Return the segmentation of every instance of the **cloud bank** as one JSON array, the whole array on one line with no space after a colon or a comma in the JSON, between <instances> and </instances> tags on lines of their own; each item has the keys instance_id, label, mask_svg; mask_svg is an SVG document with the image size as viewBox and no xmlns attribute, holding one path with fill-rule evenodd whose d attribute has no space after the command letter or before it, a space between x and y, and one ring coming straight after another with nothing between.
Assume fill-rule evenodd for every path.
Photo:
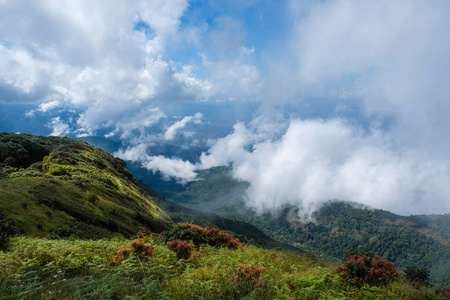
<instances>
[{"instance_id":1,"label":"cloud bank","mask_svg":"<svg viewBox=\"0 0 450 300\"><path fill-rule=\"evenodd\" d=\"M36 103L37 107L27 112L29 118L45 115L50 134L83 136L100 134L125 141L128 148L119 150L118 155L131 160L139 160L146 167L185 182L195 179L195 171L218 165L232 165L234 177L251 182L247 195L249 205L260 211L277 208L285 204L301 205L305 219L328 199L351 200L402 214L450 212L448 195L450 183L450 140L448 136L450 103L450 18L450 3L445 0L424 1L416 0L381 1L358 0L300 1L294 0L272 3L260 1L220 3L216 1L191 2L186 0L124 1L45 1L0 1L0 102L5 103ZM211 149L201 155L197 163L151 154L152 145L183 140L183 146L198 143L200 134L191 129L196 122L205 122L208 116L190 112L172 120L165 107L186 102L245 101L260 101L261 107L252 122L236 124L230 134L209 143ZM150 132L157 123L165 129L161 132ZM71 111L70 121L61 113Z\"/></svg>"},{"instance_id":2,"label":"cloud bank","mask_svg":"<svg viewBox=\"0 0 450 300\"><path fill-rule=\"evenodd\" d=\"M235 132L220 141L210 149L209 153L202 156L200 168L233 163L233 177L251 183L247 193L249 205L260 211L277 209L286 204L301 206L304 220L310 220L312 212L331 199L350 200L402 214L417 214L449 211L450 207L448 196L450 189L450 162L437 157L427 157L415 149L394 150L391 146L390 137L378 131L369 133L340 119L331 120L294 120L290 122L287 130L280 138L275 140L268 138L256 128L247 128L242 125L235 127Z\"/></svg>"},{"instance_id":3,"label":"cloud bank","mask_svg":"<svg viewBox=\"0 0 450 300\"><path fill-rule=\"evenodd\" d=\"M217 35L212 27L189 25L180 27L182 17L190 3L186 0L153 1L141 0L126 3L119 1L65 1L43 1L36 3L24 0L0 2L0 101L5 103L39 103L39 108L27 112L30 119L37 113L48 113L56 109L77 108L80 112L72 130L80 136L93 135L100 129L113 128L112 134L127 136L134 129L140 130L155 119L154 109L171 103L185 101L203 101L216 97L224 98L255 97L260 78L257 68L232 55L226 55L217 60L206 59L207 55L197 48L200 35ZM197 61L173 61L169 53L176 47L198 50ZM196 75L196 71L218 75L201 78ZM242 83L239 78L246 73L251 77ZM226 32L228 27L224 25L216 30Z\"/></svg>"},{"instance_id":4,"label":"cloud bank","mask_svg":"<svg viewBox=\"0 0 450 300\"><path fill-rule=\"evenodd\" d=\"M200 169L221 165L233 164L233 176L251 183L247 193L249 205L260 211L278 208L285 204L301 205L304 218L309 219L313 211L330 199L350 200L402 214L441 213L450 211L449 189L450 183L450 167L448 130L450 123L448 118L450 87L446 82L450 76L450 40L447 35L450 25L447 16L450 6L445 0L428 3L417 1L361 1L339 0L313 3L297 15L291 15L296 25L294 39L289 42L294 54L289 61L296 62L266 78L263 100L264 108L261 112L266 122L255 122L249 125L237 124L232 134L217 141L193 168ZM271 114L277 116L280 102L275 98L279 92L286 105L303 102L305 106L312 105L319 94L333 111L326 119L289 117L285 119L270 118ZM339 116L340 112L355 104L349 100L356 101L361 110L355 115Z\"/></svg>"}]
</instances>

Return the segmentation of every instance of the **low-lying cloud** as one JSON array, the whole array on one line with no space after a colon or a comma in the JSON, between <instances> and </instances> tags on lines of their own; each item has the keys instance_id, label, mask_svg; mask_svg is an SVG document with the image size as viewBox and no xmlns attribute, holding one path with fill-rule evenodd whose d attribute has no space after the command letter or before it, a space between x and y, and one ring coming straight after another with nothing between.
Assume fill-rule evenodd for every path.
<instances>
[{"instance_id":1,"label":"low-lying cloud","mask_svg":"<svg viewBox=\"0 0 450 300\"><path fill-rule=\"evenodd\" d=\"M450 210L448 195L450 191L450 162L439 158L426 156L414 149L393 150L391 146L391 136L376 131L369 133L362 129L351 125L343 120L292 120L286 132L278 139L261 140L260 131L237 127L234 133L215 144L226 143L229 147L212 147L209 154L202 155L202 163L208 167L233 162L233 177L249 182L250 186L247 192L248 204L260 211L277 209L286 204L299 205L302 209L303 217L308 220L313 212L328 200L336 199L353 201L403 214L414 214L444 212Z\"/></svg>"},{"instance_id":2,"label":"low-lying cloud","mask_svg":"<svg viewBox=\"0 0 450 300\"><path fill-rule=\"evenodd\" d=\"M124 158L141 162L148 169L159 170L167 177L174 177L183 183L195 179L195 171L219 165L233 165L233 177L250 182L247 194L248 204L260 211L277 208L285 204L301 205L305 219L324 202L331 199L350 200L404 214L449 212L450 160L449 118L450 72L450 1L380 0L283 1L276 5L253 1L243 4L233 1L233 9L216 1L202 3L197 6L186 0L154 1L139 0L128 3L121 1L38 1L0 1L0 101L10 103L33 102L39 105L26 114L30 118L45 115L52 135L86 136L99 134L124 141L125 148L116 153ZM238 122L231 133L209 143L210 149L195 162L151 154L152 144L183 141L179 148L205 143L193 125L207 119L206 115L187 113L174 121L164 108L173 103L204 101L239 101L260 100L261 107L254 120L246 124ZM278 16L270 31L258 30L267 27L265 18ZM164 131L152 132L157 125ZM218 10L227 8L227 14Z\"/></svg>"},{"instance_id":3,"label":"low-lying cloud","mask_svg":"<svg viewBox=\"0 0 450 300\"><path fill-rule=\"evenodd\" d=\"M231 134L217 141L196 165L191 164L189 168L198 170L219 165L233 165L233 177L250 182L247 196L249 205L260 211L276 209L285 204L299 205L306 220L313 211L330 199L350 200L402 214L413 214L450 212L450 167L448 130L450 123L448 116L450 87L446 82L450 77L450 40L447 33L450 27L447 16L450 6L446 1L423 2L419 1L366 1L336 0L299 5L295 0L290 5L303 11L293 11L294 39L287 43L294 54L283 60L292 62L285 68L275 68L273 74L266 74L262 95L263 105L260 118L249 125L237 124ZM285 104L302 103L307 107L315 104L318 98L330 108L326 118L298 118L294 112L279 118L280 99ZM358 106L358 111L341 115L343 111L352 111L355 102Z\"/></svg>"}]
</instances>

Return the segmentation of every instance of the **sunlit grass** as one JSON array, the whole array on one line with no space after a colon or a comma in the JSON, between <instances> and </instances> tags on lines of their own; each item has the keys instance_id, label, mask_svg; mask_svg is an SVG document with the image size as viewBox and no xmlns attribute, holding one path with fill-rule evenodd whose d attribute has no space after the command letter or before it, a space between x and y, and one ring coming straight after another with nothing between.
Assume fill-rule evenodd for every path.
<instances>
[{"instance_id":1,"label":"sunlit grass","mask_svg":"<svg viewBox=\"0 0 450 300\"><path fill-rule=\"evenodd\" d=\"M334 271L336 265L308 256L282 251L266 250L248 245L243 246L236 250L202 245L188 260L178 260L173 251L169 250L163 241L156 236L146 236L144 242L153 246L154 255L147 258L131 255L117 265L109 263L122 247L131 247L131 241L123 238L91 241L85 240L48 240L40 238L22 237L13 238L8 249L0 252L0 299L151 299L236 299L246 297L252 299L413 299L446 299L432 294L432 289L424 288L420 292L401 280L386 287L377 287L365 286L360 289L346 285ZM260 268L261 274L256 274L259 285L255 285L251 281L239 279L239 264Z\"/></svg>"}]
</instances>

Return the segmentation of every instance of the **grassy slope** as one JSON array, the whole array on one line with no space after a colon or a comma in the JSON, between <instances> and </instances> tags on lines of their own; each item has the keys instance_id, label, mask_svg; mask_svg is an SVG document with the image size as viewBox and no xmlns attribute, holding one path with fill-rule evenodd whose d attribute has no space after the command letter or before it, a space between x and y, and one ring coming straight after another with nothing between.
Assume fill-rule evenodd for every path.
<instances>
[{"instance_id":1,"label":"grassy slope","mask_svg":"<svg viewBox=\"0 0 450 300\"><path fill-rule=\"evenodd\" d=\"M88 238L96 238L110 236L113 231L128 236L135 233L140 226L146 226L155 231L161 231L169 227L170 222L167 215L154 203L153 199L140 189L138 182L125 168L124 162L86 143L66 138L46 137L0 133L0 210L6 214L8 219L15 220L26 234L36 236L45 236L51 234L66 236L73 234Z\"/></svg>"},{"instance_id":2,"label":"grassy slope","mask_svg":"<svg viewBox=\"0 0 450 300\"><path fill-rule=\"evenodd\" d=\"M154 256L147 260L132 256L115 266L108 263L120 247L130 247L130 240L121 239L89 241L83 240L49 240L26 237L13 238L8 251L0 251L0 299L175 299L237 299L245 297L249 299L446 299L441 296L436 296L429 287L417 290L401 280L386 287L366 286L360 289L343 284L341 278L334 273L335 265L310 257L283 251L264 250L253 246L245 246L235 251L224 248L201 247L187 260L178 260L175 256L156 235L145 238L145 242L153 245ZM266 268L257 279L258 285L254 285L251 280L240 280L238 267L241 263Z\"/></svg>"},{"instance_id":3,"label":"grassy slope","mask_svg":"<svg viewBox=\"0 0 450 300\"><path fill-rule=\"evenodd\" d=\"M146 178L152 182L153 187L169 200L190 208L216 214L222 217L251 224L260 229L263 233L284 244L289 244L307 252L312 252L330 260L338 260L342 258L348 249L355 248L376 253L403 268L407 266L425 267L431 270L431 276L434 283L443 286L450 287L450 215L432 216L418 216L404 217L380 210L372 210L359 208L349 203L339 202L331 202L316 213L316 223L303 224L299 221L296 207L286 207L277 214L266 213L261 216L246 208L243 197L248 184L233 179L228 175L229 169L222 167L201 171L200 176L204 180L191 182L184 186L178 185L174 182L163 182L155 175L143 170L131 169L138 178Z\"/></svg>"},{"instance_id":4,"label":"grassy slope","mask_svg":"<svg viewBox=\"0 0 450 300\"><path fill-rule=\"evenodd\" d=\"M235 251L207 246L197 249L189 260L177 260L174 253L168 249L156 233L146 238L145 242L153 245L155 255L148 260L132 256L115 267L108 263L121 247L130 247L130 241L120 237L97 240L78 240L76 236L93 238L108 237L113 231L128 235L137 231L138 225L145 225L153 231L160 231L169 227L170 222L158 204L170 209L172 213L178 213L182 218L193 217L199 220L206 215L206 219L226 224L227 220L190 210L183 212L179 206L174 206L153 194L154 199L146 194L138 187L138 183L124 167L124 162L87 144L69 139L38 137L0 133L0 210L8 214L8 219L17 221L27 235L13 238L7 248L0 250L0 299L215 299L219 298L292 299L353 299L357 298L374 299L442 299L427 288L417 291L401 280L386 288L366 286L360 289L345 285L333 271L337 266L314 257L283 251L266 250L252 246L245 246ZM265 268L256 287L252 280L240 280L238 267L241 263ZM50 240L42 237L54 233L71 239ZM232 221L231 226L247 225L238 221Z\"/></svg>"}]
</instances>

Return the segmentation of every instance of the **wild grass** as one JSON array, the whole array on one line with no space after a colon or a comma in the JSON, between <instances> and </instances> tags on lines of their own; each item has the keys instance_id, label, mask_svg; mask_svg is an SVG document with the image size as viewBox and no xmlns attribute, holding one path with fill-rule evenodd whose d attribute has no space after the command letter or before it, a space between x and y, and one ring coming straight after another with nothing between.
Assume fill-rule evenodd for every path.
<instances>
[{"instance_id":1,"label":"wild grass","mask_svg":"<svg viewBox=\"0 0 450 300\"><path fill-rule=\"evenodd\" d=\"M235 250L204 245L195 250L189 259L178 259L175 252L170 250L160 236L154 235L139 239L139 245L151 245L151 256L130 251L128 257L115 264L109 263L121 248L133 249L138 242L121 238L91 241L85 240L51 240L27 237L16 237L11 240L9 248L0 252L0 299L238 299L242 298L249 299L447 299L442 295L435 295L430 288L416 289L400 279L386 287L381 287L365 285L359 288L348 285L334 272L336 265L308 256L282 251L266 250L248 245L244 245Z\"/></svg>"},{"instance_id":2,"label":"wild grass","mask_svg":"<svg viewBox=\"0 0 450 300\"><path fill-rule=\"evenodd\" d=\"M4 152L11 156L11 165L0 163L0 212L4 212L8 219L15 220L25 233L32 236L46 236L61 233L87 238L110 237L114 231L126 236L134 234L140 226L145 226L157 231L168 229L171 223L167 215L156 205L151 197L142 192L137 181L125 168L125 162L87 144L72 139L57 139L0 133L0 146L6 149ZM14 149L23 145L31 145L27 155L16 156ZM74 230L59 230L69 223ZM40 157L31 157L37 150L41 149ZM8 140L17 140L14 144Z\"/></svg>"}]
</instances>

